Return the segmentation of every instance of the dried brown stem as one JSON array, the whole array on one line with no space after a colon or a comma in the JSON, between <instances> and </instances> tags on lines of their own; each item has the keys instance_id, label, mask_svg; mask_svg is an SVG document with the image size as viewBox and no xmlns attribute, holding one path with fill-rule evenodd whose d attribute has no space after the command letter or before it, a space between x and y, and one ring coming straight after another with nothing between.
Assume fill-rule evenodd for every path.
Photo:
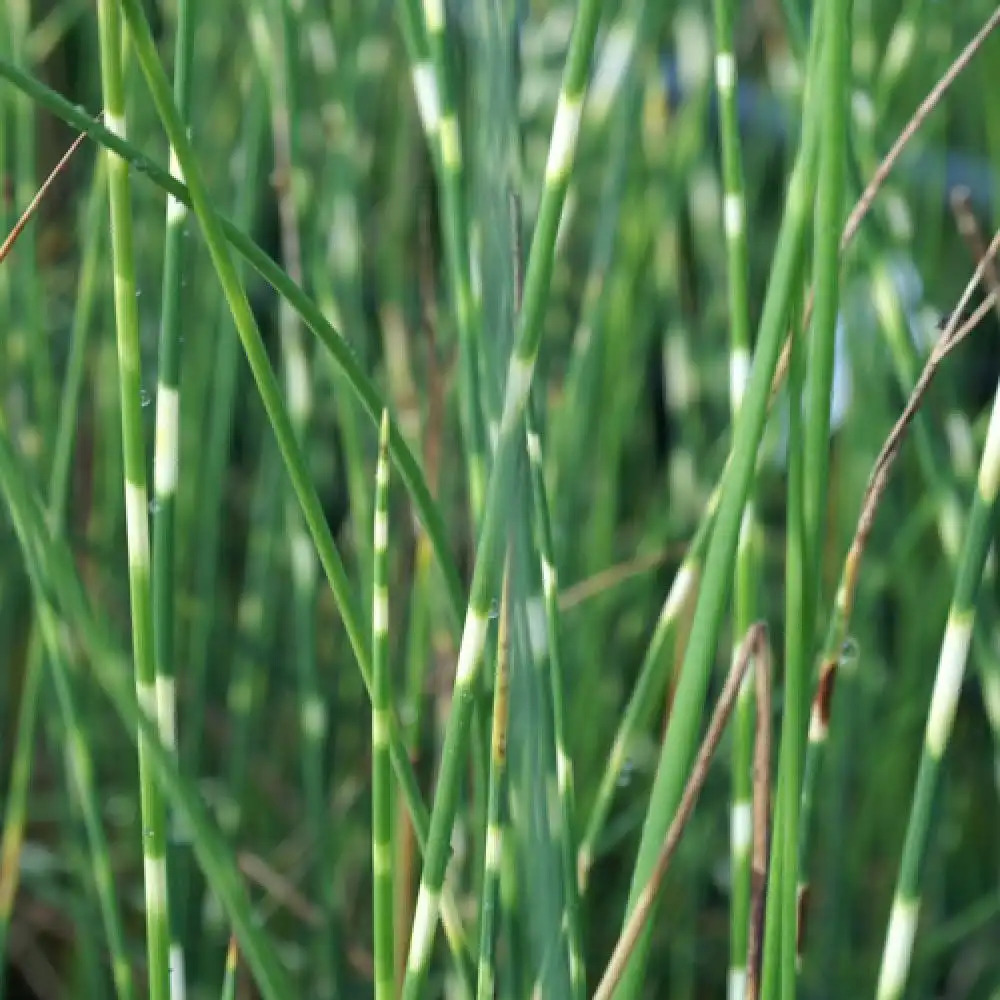
<instances>
[{"instance_id":1,"label":"dried brown stem","mask_svg":"<svg viewBox=\"0 0 1000 1000\"><path fill-rule=\"evenodd\" d=\"M44 198L57 176L65 167L69 160L82 143L86 137L86 133L81 133L73 142L61 158L43 183L34 197L26 208L0 247L0 264L6 258L15 242L28 223L37 211Z\"/></svg>"},{"instance_id":2,"label":"dried brown stem","mask_svg":"<svg viewBox=\"0 0 1000 1000\"><path fill-rule=\"evenodd\" d=\"M559 609L563 612L569 611L588 600L628 580L633 577L660 567L679 551L683 552L684 546L673 546L660 551L640 556L611 566L592 575L565 589L559 596Z\"/></svg>"},{"instance_id":3,"label":"dried brown stem","mask_svg":"<svg viewBox=\"0 0 1000 1000\"><path fill-rule=\"evenodd\" d=\"M981 305L966 322L962 322L962 315L985 270L1000 248L1000 231L998 231L973 274L932 351L903 411L886 440L874 464L863 498L857 529L845 562L844 589L845 615L849 617L861 559L871 531L878 505L886 487L890 473L906 433L942 361L978 323L990 306Z\"/></svg>"},{"instance_id":4,"label":"dried brown stem","mask_svg":"<svg viewBox=\"0 0 1000 1000\"><path fill-rule=\"evenodd\" d=\"M840 244L841 254L845 251L853 239L860 225L870 210L876 196L899 159L906 146L939 103L950 86L971 61L1000 21L1000 4L997 9L952 63L918 107L878 167L853 208L844 226ZM771 392L772 401L784 380L787 370L790 353L790 340L786 339L772 382ZM813 293L810 289L803 315L802 330L808 329L813 303Z\"/></svg>"},{"instance_id":5,"label":"dried brown stem","mask_svg":"<svg viewBox=\"0 0 1000 1000\"><path fill-rule=\"evenodd\" d=\"M656 897L707 776L709 766L736 701L747 666L753 658L757 678L758 700L762 685L769 688L770 678L767 632L766 624L759 622L750 627L733 662L675 814L668 830L652 873L613 951L611 958L594 996L594 1000L609 1000L617 986L639 937L651 916ZM758 734L757 753L761 753L766 739L762 740L760 731L761 719L766 726L769 716L765 714L770 694L765 694L763 707L758 701ZM755 791L755 815L761 808L766 819L767 806L765 797L763 807L756 799ZM755 831L755 864L757 859L757 831ZM761 762L755 757L755 780L757 765Z\"/></svg>"},{"instance_id":6,"label":"dried brown stem","mask_svg":"<svg viewBox=\"0 0 1000 1000\"><path fill-rule=\"evenodd\" d=\"M753 769L753 833L751 867L751 895L748 934L747 961L746 1000L758 1000L759 995L767 881L770 850L770 832L769 825L771 774L771 653L765 632L759 636L755 657L756 722Z\"/></svg>"},{"instance_id":7,"label":"dried brown stem","mask_svg":"<svg viewBox=\"0 0 1000 1000\"><path fill-rule=\"evenodd\" d=\"M950 199L958 230L968 246L972 260L978 261L988 257L987 246L977 219L972 208L970 190L964 186L953 189ZM989 258L984 273L986 291L995 297L1000 287L1000 273L993 258Z\"/></svg>"},{"instance_id":8,"label":"dried brown stem","mask_svg":"<svg viewBox=\"0 0 1000 1000\"><path fill-rule=\"evenodd\" d=\"M1000 22L1000 4L996 10L953 62L918 107L875 172L848 218L841 240L842 251L850 243L881 187L898 160L907 144L941 100L944 94L961 72L965 69Z\"/></svg>"}]
</instances>

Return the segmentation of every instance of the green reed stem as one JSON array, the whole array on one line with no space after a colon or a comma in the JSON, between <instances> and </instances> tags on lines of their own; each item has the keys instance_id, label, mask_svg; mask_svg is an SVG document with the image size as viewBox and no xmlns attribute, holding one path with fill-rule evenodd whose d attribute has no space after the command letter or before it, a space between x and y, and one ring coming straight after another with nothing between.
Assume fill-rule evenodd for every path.
<instances>
[{"instance_id":1,"label":"green reed stem","mask_svg":"<svg viewBox=\"0 0 1000 1000\"><path fill-rule=\"evenodd\" d=\"M191 624L186 647L182 650L189 674L188 724L181 734L182 759L186 773L199 773L203 750L207 670L219 605L220 536L224 522L225 500L223 490L233 424L239 373L240 349L238 340L226 326L231 322L227 305L223 299L217 305L215 349L211 364L213 376L209 404L208 426L200 440L202 453L197 473L202 489L203 508L199 514L195 528L193 602L197 611ZM249 230L254 220L254 197L261 172L261 153L266 121L266 108L260 83L256 79L243 103L242 153L234 163L232 178L235 191L234 218L243 229ZM258 524L255 518L251 527L251 537L256 537ZM238 609L237 620L243 620Z\"/></svg>"},{"instance_id":2,"label":"green reed stem","mask_svg":"<svg viewBox=\"0 0 1000 1000\"><path fill-rule=\"evenodd\" d=\"M77 287L69 354L60 399L48 492L48 517L52 532L63 533L69 482L78 415L78 408L85 368L86 350L92 317L102 232L101 220L106 208L107 194L104 163L98 160L90 188L83 229L85 236ZM28 668L23 681L16 725L17 734L12 756L11 774L0 841L0 957L6 954L6 941L20 874L20 858L31 778L34 737L40 701L41 656L42 650L39 637L35 636L29 642ZM0 976L0 998L6 981Z\"/></svg>"},{"instance_id":3,"label":"green reed stem","mask_svg":"<svg viewBox=\"0 0 1000 1000\"><path fill-rule=\"evenodd\" d=\"M386 410L381 423L376 481L373 544L374 557L372 621L373 677L372 720L372 843L375 1000L391 1000L394 993L394 959L391 766L389 755L389 719L391 712L391 684L388 661L389 606L388 601L388 508L389 486L388 436L389 420Z\"/></svg>"},{"instance_id":4,"label":"green reed stem","mask_svg":"<svg viewBox=\"0 0 1000 1000\"><path fill-rule=\"evenodd\" d=\"M531 633L536 630L539 612L544 614L546 629L548 678L552 709L552 727L555 745L556 779L561 818L560 827L561 835L560 850L565 901L565 928L570 984L575 1000L582 1000L586 990L586 968L583 948L579 891L574 861L576 854L576 814L573 767L566 740L565 681L560 634L559 592L551 523L551 513L545 481L542 448L536 413L538 407L536 396L529 406L525 421L536 538L542 584L542 605L529 604L529 637L533 646L539 641Z\"/></svg>"},{"instance_id":5,"label":"green reed stem","mask_svg":"<svg viewBox=\"0 0 1000 1000\"><path fill-rule=\"evenodd\" d=\"M150 557L145 452L141 406L141 380L129 169L126 161L112 152L106 153L111 215L111 235L122 435L129 588L136 694L143 711L159 725L159 736L167 747L172 746L172 729L157 696L150 581ZM151 770L147 736L139 734L138 753L148 959L148 985L150 1000L166 1000L170 995L169 966L170 939L166 847L166 816L162 792ZM120 14L115 0L102 0L98 5L101 74L106 120L111 131L123 137L126 133Z\"/></svg>"},{"instance_id":6,"label":"green reed stem","mask_svg":"<svg viewBox=\"0 0 1000 1000\"><path fill-rule=\"evenodd\" d=\"M318 338L342 371L370 417L377 423L385 403L381 395L358 363L344 338L335 330L318 306L302 290L267 254L232 222L211 212L206 188L199 182L197 196L130 143L5 59L0 58L0 75L61 119L81 131L137 168L157 186L192 208L196 196L199 203L195 213L200 222L210 213L215 253L223 254L225 244L231 245L293 308ZM390 454L414 501L418 514L433 545L435 556L444 576L450 605L457 620L461 616L464 592L450 548L442 514L434 502L422 473L400 430L393 420L390 431ZM177 135L186 158L192 155L190 144L173 121L171 138ZM168 100L169 90L164 79L160 97L161 102ZM226 273L232 271L227 256ZM153 50L146 54L152 59Z\"/></svg>"},{"instance_id":7,"label":"green reed stem","mask_svg":"<svg viewBox=\"0 0 1000 1000\"><path fill-rule=\"evenodd\" d=\"M622 771L627 761L637 732L647 723L659 704L669 676L669 662L665 655L670 639L674 634L682 612L697 589L703 562L713 524L718 495L717 490L711 497L665 599L639 671L639 675L618 726L578 850L577 877L581 889L586 886L597 848L598 840L604 828Z\"/></svg>"},{"instance_id":8,"label":"green reed stem","mask_svg":"<svg viewBox=\"0 0 1000 1000\"><path fill-rule=\"evenodd\" d=\"M156 724L129 684L127 662L91 611L71 553L63 541L48 532L38 497L27 485L28 477L7 436L0 433L0 484L28 567L31 583L38 600L58 604L62 621L68 622L79 638L92 669L91 675L112 703L126 733L137 745L143 741L146 761L172 801L177 803L192 832L192 840L199 859L213 889L221 897L264 997L268 1000L284 1000L292 995L282 964L248 908L242 878L230 853L207 816L198 791L178 772L174 756L161 745Z\"/></svg>"},{"instance_id":9,"label":"green reed stem","mask_svg":"<svg viewBox=\"0 0 1000 1000\"><path fill-rule=\"evenodd\" d=\"M179 477L181 316L185 297L182 288L186 261L184 232L188 211L184 204L168 196L166 209L153 467L154 493L152 575L153 629L157 706L165 746L176 754L177 740L175 671L176 667L176 494ZM168 871L170 879L170 966L171 1000L183 1000L185 993L184 921L190 853L189 835L172 810L168 820ZM194 35L194 13L188 0L179 0L176 9L173 94L182 122L189 123L192 103L192 58ZM171 155L171 165L176 166L176 157Z\"/></svg>"},{"instance_id":10,"label":"green reed stem","mask_svg":"<svg viewBox=\"0 0 1000 1000\"><path fill-rule=\"evenodd\" d=\"M482 517L488 470L488 461L483 392L477 360L484 354L480 341L479 314L472 292L470 230L465 191L463 144L453 83L444 3L439 0L424 0L421 11L417 0L399 0L400 20L411 63L411 72L422 125L431 148L441 196L441 218L454 315L459 335L461 415L466 446L471 505L477 524Z\"/></svg>"},{"instance_id":11,"label":"green reed stem","mask_svg":"<svg viewBox=\"0 0 1000 1000\"><path fill-rule=\"evenodd\" d=\"M785 619L784 686L778 790L783 806L781 840L771 852L770 877L779 883L774 899L781 911L780 948L768 950L768 958L780 954L779 982L781 1000L794 1000L796 984L796 903L800 777L807 692L808 648L807 629L809 576L817 570L811 563L806 508L804 386L807 364L800 324L797 317L793 319L788 382L789 411L785 579ZM764 979L770 971L765 962Z\"/></svg>"},{"instance_id":12,"label":"green reed stem","mask_svg":"<svg viewBox=\"0 0 1000 1000\"><path fill-rule=\"evenodd\" d=\"M354 655L367 689L371 690L370 659L353 592L305 462L253 316L227 249L223 228L213 210L187 135L177 116L148 25L137 0L122 0L138 59L187 182L192 207L198 219L235 322L259 392L323 568L332 589ZM424 828L424 812L411 766L399 736L398 725L394 721L391 734L393 763L407 796L407 803L419 831ZM394 440L409 455L398 432L390 432L390 446ZM320 324L336 336L324 321ZM415 462L407 471L415 470Z\"/></svg>"},{"instance_id":13,"label":"green reed stem","mask_svg":"<svg viewBox=\"0 0 1000 1000\"><path fill-rule=\"evenodd\" d=\"M934 812L936 794L943 758L951 734L975 619L975 603L992 537L993 514L1000 482L1000 388L997 388L959 564L928 712L923 746L883 954L876 994L879 1000L895 1000L903 996L911 958L921 899L921 881Z\"/></svg>"},{"instance_id":14,"label":"green reed stem","mask_svg":"<svg viewBox=\"0 0 1000 1000\"><path fill-rule=\"evenodd\" d=\"M730 339L730 407L733 424L737 421L750 367L751 356L748 281L747 209L737 106L737 66L734 45L734 22L737 6L730 0L713 0L716 45L715 78L718 93L724 189L723 218L727 255ZM745 985L751 875L750 861L752 802L751 776L753 735L752 718L752 686L748 678L741 687L734 718L730 835L731 879L729 1000L742 1000ZM737 549L734 594L732 657L737 657L739 643L754 619L753 581L758 570L752 540L756 529L752 493L743 513Z\"/></svg>"},{"instance_id":15,"label":"green reed stem","mask_svg":"<svg viewBox=\"0 0 1000 1000\"><path fill-rule=\"evenodd\" d=\"M839 248L844 217L845 159L847 154L848 78L851 0L838 0L824 8L824 40L816 91L819 96L812 106L817 109L821 121L820 158L814 228L813 275L815 302L811 332L808 341L805 393L807 412L804 429L805 525L808 563L813 567L804 583L808 586L804 620L806 653L810 653L819 591L822 540L825 533L829 455L831 393L833 381L835 331L839 305L840 271Z\"/></svg>"},{"instance_id":16,"label":"green reed stem","mask_svg":"<svg viewBox=\"0 0 1000 1000\"><path fill-rule=\"evenodd\" d=\"M662 750L635 867L626 919L648 879L657 853L678 802L693 754L718 634L728 594L740 526L765 419L772 380L787 327L790 306L800 272L800 263L813 196L817 151L814 130L808 130L789 183L786 204L758 334L756 351L743 403L735 428L729 465L723 477L718 510L705 561L705 569L672 712ZM648 928L633 954L616 995L621 1000L638 996L649 942Z\"/></svg>"},{"instance_id":17,"label":"green reed stem","mask_svg":"<svg viewBox=\"0 0 1000 1000\"><path fill-rule=\"evenodd\" d=\"M316 554L296 502L294 489L287 495L284 531L287 539L292 579L292 654L298 674L302 777L305 793L307 819L316 860L314 870L322 916L313 942L314 987L319 997L329 998L337 992L331 829L327 821L324 766L327 731L327 707L320 688L316 658L316 610L318 576ZM288 0L281 0L276 26L259 8L251 21L255 44L266 75L271 80L271 118L276 167L284 179L279 189L278 203L282 252L289 276L301 286L306 265L300 218L301 143L299 134L300 104L298 94L300 17ZM279 305L279 324L288 414L299 447L304 453L314 415L313 377L306 353L299 318L283 298ZM278 38L272 41L267 31L276 27Z\"/></svg>"},{"instance_id":18,"label":"green reed stem","mask_svg":"<svg viewBox=\"0 0 1000 1000\"><path fill-rule=\"evenodd\" d=\"M821 132L814 231L813 278L815 297L812 330L805 348L802 402L791 392L792 426L798 421L798 408L804 403L806 410L801 442L801 524L791 524L796 507L792 503L792 470L799 461L794 437L789 437L789 546L786 579L786 675L780 782L785 804L785 826L781 857L781 996L787 1000L795 1000L798 962L798 873L801 792L806 729L807 673L811 660L822 573L823 540L825 536L830 440L830 405L833 377L835 331L839 306L839 249L844 211L844 166L846 150L850 0L842 0L825 8L819 72L815 77Z\"/></svg>"},{"instance_id":19,"label":"green reed stem","mask_svg":"<svg viewBox=\"0 0 1000 1000\"><path fill-rule=\"evenodd\" d=\"M498 645L494 685L486 837L480 909L480 938L476 1000L492 1000L496 995L496 962L495 945L503 847L509 700L510 628L510 565L508 561L505 571L499 611Z\"/></svg>"},{"instance_id":20,"label":"green reed stem","mask_svg":"<svg viewBox=\"0 0 1000 1000\"><path fill-rule=\"evenodd\" d=\"M431 826L412 930L403 995L406 1000L414 1000L422 994L429 964L452 828L454 824L461 769L464 763L478 679L488 627L489 607L496 587L506 526L505 507L523 455L523 416L538 353L551 279L557 230L574 155L589 66L601 7L600 0L584 0L579 9L571 38L550 146L538 219L527 264L523 303L514 348L508 370L498 442L491 476L459 654L451 713L448 722L431 818Z\"/></svg>"},{"instance_id":21,"label":"green reed stem","mask_svg":"<svg viewBox=\"0 0 1000 1000\"><path fill-rule=\"evenodd\" d=\"M236 1000L237 975L239 967L239 950L236 938L232 936L227 950L224 972L223 986L221 993L221 1000Z\"/></svg>"}]
</instances>

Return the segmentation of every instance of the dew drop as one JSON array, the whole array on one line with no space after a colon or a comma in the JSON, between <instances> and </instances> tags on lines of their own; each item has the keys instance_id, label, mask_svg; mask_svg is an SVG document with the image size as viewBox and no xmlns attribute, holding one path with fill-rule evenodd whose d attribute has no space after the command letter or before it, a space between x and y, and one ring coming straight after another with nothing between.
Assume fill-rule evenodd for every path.
<instances>
[{"instance_id":1,"label":"dew drop","mask_svg":"<svg viewBox=\"0 0 1000 1000\"><path fill-rule=\"evenodd\" d=\"M499 616L499 606L498 602L495 598L491 603L488 615L489 619L497 619Z\"/></svg>"},{"instance_id":2,"label":"dew drop","mask_svg":"<svg viewBox=\"0 0 1000 1000\"><path fill-rule=\"evenodd\" d=\"M851 667L858 661L860 654L860 649L857 641L854 637L848 636L841 645L840 656L840 665L843 667Z\"/></svg>"},{"instance_id":3,"label":"dew drop","mask_svg":"<svg viewBox=\"0 0 1000 1000\"><path fill-rule=\"evenodd\" d=\"M618 787L626 787L631 783L635 766L632 758L627 758L624 762L620 773L617 780Z\"/></svg>"},{"instance_id":4,"label":"dew drop","mask_svg":"<svg viewBox=\"0 0 1000 1000\"><path fill-rule=\"evenodd\" d=\"M152 400L152 395L147 389L140 389L140 402L142 407L145 408L151 404Z\"/></svg>"}]
</instances>

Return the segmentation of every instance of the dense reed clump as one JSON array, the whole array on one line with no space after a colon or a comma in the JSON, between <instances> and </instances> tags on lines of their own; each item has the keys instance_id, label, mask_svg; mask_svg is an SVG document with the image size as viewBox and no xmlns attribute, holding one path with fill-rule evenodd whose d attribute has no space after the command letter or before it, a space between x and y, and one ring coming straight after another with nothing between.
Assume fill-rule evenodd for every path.
<instances>
[{"instance_id":1,"label":"dense reed clump","mask_svg":"<svg viewBox=\"0 0 1000 1000\"><path fill-rule=\"evenodd\" d=\"M1000 368L989 345L1000 311L994 208L1000 120L990 100L1000 13L984 0L962 5L789 0L767 11L731 0L322 4L317 1L12 3L0 16L0 467L3 816L0 838L0 998L116 997L636 998L995 997L1000 989L997 819L1000 788L1000 625L993 540L1000 465Z\"/></svg>"}]
</instances>

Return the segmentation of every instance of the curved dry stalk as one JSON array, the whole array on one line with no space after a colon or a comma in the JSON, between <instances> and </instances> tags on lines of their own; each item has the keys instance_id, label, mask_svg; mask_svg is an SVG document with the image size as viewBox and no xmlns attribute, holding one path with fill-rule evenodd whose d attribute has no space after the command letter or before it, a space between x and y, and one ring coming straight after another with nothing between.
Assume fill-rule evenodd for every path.
<instances>
[{"instance_id":1,"label":"curved dry stalk","mask_svg":"<svg viewBox=\"0 0 1000 1000\"><path fill-rule=\"evenodd\" d=\"M753 823L751 873L751 894L747 946L745 1000L758 1000L760 992L766 894L770 846L771 733L771 659L769 643L765 631L759 638L759 647L754 654L757 659L755 674L756 720L753 769Z\"/></svg>"},{"instance_id":2,"label":"curved dry stalk","mask_svg":"<svg viewBox=\"0 0 1000 1000\"><path fill-rule=\"evenodd\" d=\"M757 680L758 704L758 739L755 757L755 776L767 784L768 764L757 770L768 743L767 737L761 737L761 728L768 725L770 658L766 624L758 622L749 629L729 672L676 812L667 833L652 873L614 949L593 1000L609 1000L617 987L633 950L651 915L655 900L707 776L708 769L736 701L747 666L753 659ZM754 871L760 858L766 866L766 832L763 841L756 830L754 847ZM762 802L755 803L755 821L766 827L767 795ZM757 895L755 913L761 912L763 897L762 892ZM756 940L758 954L760 936L751 935L751 944Z\"/></svg>"},{"instance_id":3,"label":"curved dry stalk","mask_svg":"<svg viewBox=\"0 0 1000 1000\"><path fill-rule=\"evenodd\" d=\"M968 65L1000 22L1000 5L998 8L956 58L917 108L872 176L845 222L840 243L841 255L846 250L869 211L879 191L899 159L906 146L940 102L945 93L959 75ZM772 397L777 393L787 373L790 349L790 338L785 344L772 381ZM813 292L810 288L803 315L802 330L808 329L813 307Z\"/></svg>"},{"instance_id":4,"label":"curved dry stalk","mask_svg":"<svg viewBox=\"0 0 1000 1000\"><path fill-rule=\"evenodd\" d=\"M841 250L846 249L869 210L878 192L900 157L905 147L939 103L944 94L958 76L968 65L1000 22L1000 4L996 10L956 58L918 107L875 172L849 216L844 227L841 243Z\"/></svg>"},{"instance_id":5,"label":"curved dry stalk","mask_svg":"<svg viewBox=\"0 0 1000 1000\"><path fill-rule=\"evenodd\" d=\"M934 377L944 359L974 327L969 322L961 323L961 317L975 289L980 282L987 267L1000 249L1000 230L998 230L986 252L980 260L955 309L951 312L943 332L935 345L903 412L890 433L874 464L864 495L857 530L845 563L845 584L847 588L847 609L851 607L859 564L871 530L878 504L885 489L891 469L908 428L921 404ZM981 305L972 315L981 318L984 312Z\"/></svg>"},{"instance_id":6,"label":"curved dry stalk","mask_svg":"<svg viewBox=\"0 0 1000 1000\"><path fill-rule=\"evenodd\" d=\"M979 323L993 305L997 295L993 293L963 322L961 317L971 295L1000 248L999 231L982 257L931 353L902 413L887 438L874 464L864 492L855 533L844 561L834 607L820 659L819 676L810 712L807 758L801 795L806 818L799 842L800 872L804 872L811 835L809 818L827 741L833 695L842 659L842 645L846 638L852 613L861 564L880 501L906 434L941 363ZM809 883L803 878L799 886L799 897L796 915L800 955L804 939L804 929L808 911Z\"/></svg>"},{"instance_id":7,"label":"curved dry stalk","mask_svg":"<svg viewBox=\"0 0 1000 1000\"><path fill-rule=\"evenodd\" d=\"M980 227L972 207L971 194L968 187L962 186L952 190L950 199L958 230L966 242L973 260L978 261L987 257L987 247ZM986 265L984 273L985 290L992 296L996 296L1000 288L1000 275L994 259L990 258Z\"/></svg>"},{"instance_id":8,"label":"curved dry stalk","mask_svg":"<svg viewBox=\"0 0 1000 1000\"><path fill-rule=\"evenodd\" d=\"M86 137L86 132L79 134L49 174L0 246L0 263L4 260L23 230L37 211L51 186Z\"/></svg>"}]
</instances>

